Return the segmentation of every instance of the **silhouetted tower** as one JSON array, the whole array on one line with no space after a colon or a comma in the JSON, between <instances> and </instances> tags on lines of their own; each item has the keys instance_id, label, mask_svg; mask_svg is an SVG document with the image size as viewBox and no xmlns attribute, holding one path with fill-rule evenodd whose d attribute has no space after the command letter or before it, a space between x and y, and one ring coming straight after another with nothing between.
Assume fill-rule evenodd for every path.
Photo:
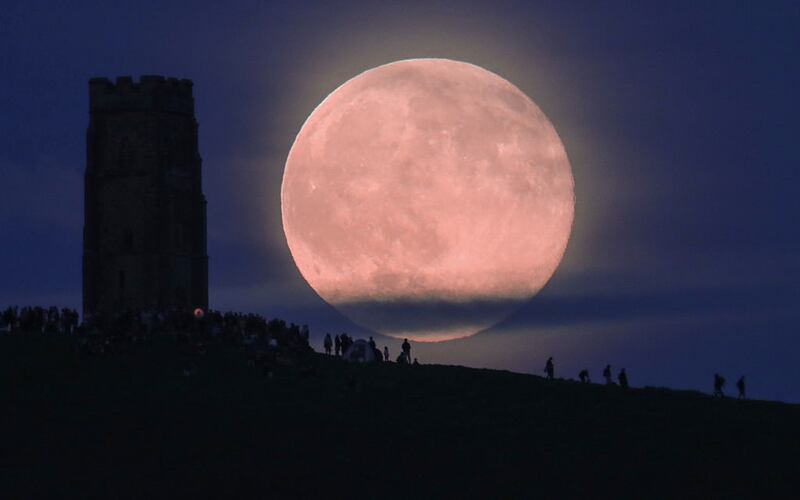
<instances>
[{"instance_id":1,"label":"silhouetted tower","mask_svg":"<svg viewBox=\"0 0 800 500\"><path fill-rule=\"evenodd\" d=\"M115 84L103 77L89 80L90 118L87 133L87 163L85 175L85 210L83 273L83 313L129 309L186 309L196 307L206 308L208 301L208 263L206 241L206 204L201 185L201 159L198 152L197 131L191 81L157 76L142 76L138 84L129 77L118 77Z\"/></svg>"}]
</instances>

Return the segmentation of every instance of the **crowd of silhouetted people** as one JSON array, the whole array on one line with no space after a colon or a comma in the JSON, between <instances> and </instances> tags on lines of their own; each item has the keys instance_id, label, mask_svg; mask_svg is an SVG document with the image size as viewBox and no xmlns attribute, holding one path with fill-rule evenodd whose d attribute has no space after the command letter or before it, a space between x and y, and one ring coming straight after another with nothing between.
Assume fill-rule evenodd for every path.
<instances>
[{"instance_id":1,"label":"crowd of silhouetted people","mask_svg":"<svg viewBox=\"0 0 800 500\"><path fill-rule=\"evenodd\" d=\"M81 323L77 311L67 308L21 307L13 306L0 311L0 333L33 333L73 335L80 351L93 355L124 354L137 344L156 336L173 336L188 358L205 355L207 345L216 342L235 346L244 350L250 363L261 368L271 376L274 366L295 364L305 355L313 351L309 342L309 328L305 325L287 324L281 319L268 320L257 314L195 310L156 311L152 310L88 314ZM325 355L341 357L349 361L390 362L389 346L380 350L371 336L368 341L357 341L345 332L334 336L327 332L323 341ZM629 383L626 368L621 368L614 379L610 363L601 371L605 385L629 389ZM405 338L395 362L407 365L419 365L418 360L411 357L411 344ZM713 397L725 397L726 378L715 372L713 382ZM543 372L548 380L555 380L555 363L552 356L546 360ZM746 380L742 375L735 384L739 399L746 398ZM592 383L588 369L582 369L577 376L581 383ZM184 373L188 376L196 372L196 368L190 363Z\"/></svg>"},{"instance_id":2,"label":"crowd of silhouetted people","mask_svg":"<svg viewBox=\"0 0 800 500\"><path fill-rule=\"evenodd\" d=\"M330 333L326 333L323 342L324 353L331 356L342 357L349 360L355 356L351 356L351 350L357 343L347 333L337 334L332 337ZM390 354L388 346L384 346L381 352L372 336L370 336L367 342L367 349L371 352L371 356L365 356L362 346L357 346L357 353L355 357L360 361L367 360L381 362L390 362ZM406 364L419 365L417 358L411 358L411 345L407 339L405 339L401 347L401 352L395 361L399 364Z\"/></svg>"},{"instance_id":3,"label":"crowd of silhouetted people","mask_svg":"<svg viewBox=\"0 0 800 500\"><path fill-rule=\"evenodd\" d=\"M208 342L218 342L239 346L247 351L261 352L271 347L285 352L298 353L310 351L308 326L289 325L280 319L267 320L258 314L246 314L234 312L204 311L198 309L194 311L181 310L159 311L152 310L138 311L126 311L113 314L98 313L87 315L77 332L81 343L90 347L90 352L103 353L109 349L113 351L124 351L132 344L146 340L155 335L173 336L189 351L203 352Z\"/></svg>"},{"instance_id":4,"label":"crowd of silhouetted people","mask_svg":"<svg viewBox=\"0 0 800 500\"><path fill-rule=\"evenodd\" d=\"M0 331L7 332L18 332L16 331L47 333L61 333L68 334L75 333L79 325L79 316L76 310L64 308L51 307L47 308L39 307L21 307L14 306L5 308L0 315Z\"/></svg>"},{"instance_id":5,"label":"crowd of silhouetted people","mask_svg":"<svg viewBox=\"0 0 800 500\"><path fill-rule=\"evenodd\" d=\"M98 313L86 315L80 323L77 311L67 309L32 307L8 307L0 313L0 333L23 333L68 334L76 338L76 347L79 352L92 356L124 355L136 346L156 336L172 337L176 340L181 352L187 359L185 376L197 373L196 364L190 360L206 353L208 345L214 343L233 346L244 351L249 362L270 374L275 366L297 364L299 359L312 351L309 342L309 328L305 325L287 324L281 319L267 320L259 315L233 312L176 310L164 311L147 310L141 311L128 310L115 313Z\"/></svg>"}]
</instances>

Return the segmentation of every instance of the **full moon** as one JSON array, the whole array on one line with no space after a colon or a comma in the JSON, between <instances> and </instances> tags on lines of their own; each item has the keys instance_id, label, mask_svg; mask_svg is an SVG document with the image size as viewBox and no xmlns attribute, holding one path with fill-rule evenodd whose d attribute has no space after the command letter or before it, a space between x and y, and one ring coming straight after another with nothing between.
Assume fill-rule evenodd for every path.
<instances>
[{"instance_id":1,"label":"full moon","mask_svg":"<svg viewBox=\"0 0 800 500\"><path fill-rule=\"evenodd\" d=\"M546 285L560 263L570 235L574 212L574 180L564 147L552 124L536 104L510 82L476 65L444 59L412 59L383 65L353 77L328 96L305 121L287 157L281 192L282 222L291 254L304 279L325 300L360 325L383 334L420 341L443 341L468 336L494 325Z\"/></svg>"}]
</instances>

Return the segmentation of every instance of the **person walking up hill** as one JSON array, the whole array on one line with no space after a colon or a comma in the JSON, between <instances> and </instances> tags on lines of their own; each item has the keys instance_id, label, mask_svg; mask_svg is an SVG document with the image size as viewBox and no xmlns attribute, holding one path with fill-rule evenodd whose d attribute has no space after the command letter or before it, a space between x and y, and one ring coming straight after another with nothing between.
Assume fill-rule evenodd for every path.
<instances>
[{"instance_id":1,"label":"person walking up hill","mask_svg":"<svg viewBox=\"0 0 800 500\"><path fill-rule=\"evenodd\" d=\"M717 397L724 397L724 391L723 391L725 383L725 378L716 372L714 375L714 390L713 395Z\"/></svg>"},{"instance_id":2,"label":"person walking up hill","mask_svg":"<svg viewBox=\"0 0 800 500\"><path fill-rule=\"evenodd\" d=\"M553 358L549 357L547 361L545 366L544 371L548 380L553 380L554 378L554 365Z\"/></svg>"},{"instance_id":3,"label":"person walking up hill","mask_svg":"<svg viewBox=\"0 0 800 500\"><path fill-rule=\"evenodd\" d=\"M606 385L614 385L612 378L611 366L609 363L605 368L602 374L605 380Z\"/></svg>"},{"instance_id":4,"label":"person walking up hill","mask_svg":"<svg viewBox=\"0 0 800 500\"><path fill-rule=\"evenodd\" d=\"M324 339L324 348L326 356L331 354L332 346L332 340L330 334L331 333L326 333L326 335Z\"/></svg>"},{"instance_id":5,"label":"person walking up hill","mask_svg":"<svg viewBox=\"0 0 800 500\"><path fill-rule=\"evenodd\" d=\"M622 368L618 375L618 381L621 388L626 389L629 387L628 382L628 380L625 368Z\"/></svg>"},{"instance_id":6,"label":"person walking up hill","mask_svg":"<svg viewBox=\"0 0 800 500\"><path fill-rule=\"evenodd\" d=\"M745 390L745 377L743 374L739 379L736 384L736 386L738 390L738 399L746 399Z\"/></svg>"}]
</instances>

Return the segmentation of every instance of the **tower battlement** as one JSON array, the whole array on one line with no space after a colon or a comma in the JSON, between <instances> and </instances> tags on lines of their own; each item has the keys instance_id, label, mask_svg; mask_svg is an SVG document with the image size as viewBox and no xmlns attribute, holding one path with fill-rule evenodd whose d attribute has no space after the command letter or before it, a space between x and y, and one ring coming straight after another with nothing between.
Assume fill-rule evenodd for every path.
<instances>
[{"instance_id":1,"label":"tower battlement","mask_svg":"<svg viewBox=\"0 0 800 500\"><path fill-rule=\"evenodd\" d=\"M90 113L101 113L135 111L147 111L175 113L194 116L193 82L187 79L167 78L155 75L143 75L137 83L129 76L123 76L117 77L115 83L106 77L91 78L89 82Z\"/></svg>"}]
</instances>

